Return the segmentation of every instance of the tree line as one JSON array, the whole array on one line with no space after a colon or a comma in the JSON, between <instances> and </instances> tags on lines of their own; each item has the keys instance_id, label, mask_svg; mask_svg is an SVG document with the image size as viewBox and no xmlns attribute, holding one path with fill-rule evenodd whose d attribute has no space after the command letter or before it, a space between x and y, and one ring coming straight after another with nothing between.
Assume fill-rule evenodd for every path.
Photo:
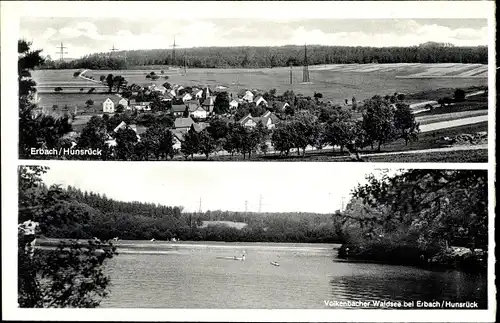
<instances>
[{"instance_id":1,"label":"tree line","mask_svg":"<svg viewBox=\"0 0 500 323\"><path fill-rule=\"evenodd\" d=\"M299 213L274 213L236 212L216 210L202 212L183 212L183 206L168 206L151 203L118 201L96 193L84 191L73 187L62 188L58 186L48 187L40 184L29 194L50 195L50 202L45 203L46 209L43 213L51 216L42 222L41 231L47 237L57 238L88 239L96 237L103 241L117 237L128 240L169 240L174 237L182 240L203 241L224 241L228 242L243 241L278 242L327 242L338 241L335 216L331 214ZM219 224L203 225L203 221L230 221L247 223L246 227L239 229ZM22 215L22 219L30 217ZM23 196L27 193L20 191Z\"/></svg>"},{"instance_id":2,"label":"tree line","mask_svg":"<svg viewBox=\"0 0 500 323\"><path fill-rule=\"evenodd\" d=\"M304 64L304 46L288 45L290 46L272 47L267 46L261 47L205 47L185 49L185 61L184 56L173 59L171 50L161 49L120 51L113 54L105 53L90 54L78 59L68 62L47 61L41 68L74 69L80 68L91 69L109 69L114 70L125 69L137 66L160 65L171 65L178 66L186 64L192 68L220 68L229 67L250 68L279 67ZM323 64L384 63L467 63L488 64L487 46L465 47L443 46L439 44L422 44L421 46L401 47L367 47L331 46L311 45L307 47L308 53L308 64L313 65Z\"/></svg>"}]
</instances>

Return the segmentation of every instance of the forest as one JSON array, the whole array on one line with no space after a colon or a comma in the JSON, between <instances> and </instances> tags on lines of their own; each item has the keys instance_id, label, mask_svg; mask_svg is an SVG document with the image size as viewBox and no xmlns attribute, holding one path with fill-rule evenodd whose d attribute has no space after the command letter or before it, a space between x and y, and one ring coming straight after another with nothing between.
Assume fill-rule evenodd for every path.
<instances>
[{"instance_id":1,"label":"forest","mask_svg":"<svg viewBox=\"0 0 500 323\"><path fill-rule=\"evenodd\" d=\"M174 59L171 49L135 50L119 51L112 54L106 53L90 54L78 59L67 62L60 62L48 60L40 67L46 69L102 69L117 70L145 66L155 65L186 66L192 68L267 68L304 65L304 46L289 45L278 47L204 47L180 49ZM465 63L488 64L488 46L468 47L445 46L438 43L429 42L418 46L406 47L352 47L311 45L307 46L307 61L309 65L333 64L400 63Z\"/></svg>"},{"instance_id":2,"label":"forest","mask_svg":"<svg viewBox=\"0 0 500 323\"><path fill-rule=\"evenodd\" d=\"M182 240L200 241L253 242L338 242L334 214L236 212L216 210L199 213L183 212L183 207L158 205L153 203L117 201L96 193L83 191L72 187L63 188L56 186L48 187L40 184L35 192L29 194L50 195L50 202L44 206L44 215L39 216L47 220L41 222L41 231L47 237L58 238L89 239L96 237L104 241L116 237L126 240L168 240L175 238ZM238 229L220 224L210 224L204 227L202 221L222 221L246 222L248 226Z\"/></svg>"}]
</instances>

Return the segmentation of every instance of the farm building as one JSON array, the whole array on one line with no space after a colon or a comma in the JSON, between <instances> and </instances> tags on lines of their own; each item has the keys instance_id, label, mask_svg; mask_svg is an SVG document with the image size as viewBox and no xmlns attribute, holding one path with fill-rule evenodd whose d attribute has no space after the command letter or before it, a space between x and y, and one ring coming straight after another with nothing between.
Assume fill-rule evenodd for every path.
<instances>
[{"instance_id":1,"label":"farm building","mask_svg":"<svg viewBox=\"0 0 500 323\"><path fill-rule=\"evenodd\" d=\"M289 102L276 101L274 102L273 103L273 107L278 111L283 111L288 107L290 107L291 106L287 103Z\"/></svg>"},{"instance_id":2,"label":"farm building","mask_svg":"<svg viewBox=\"0 0 500 323\"><path fill-rule=\"evenodd\" d=\"M191 127L191 131L192 130L198 133L202 131L209 126L209 123L204 122L201 122L197 123L193 123Z\"/></svg>"},{"instance_id":3,"label":"farm building","mask_svg":"<svg viewBox=\"0 0 500 323\"><path fill-rule=\"evenodd\" d=\"M124 108L129 109L129 107L128 100L124 98L122 98L118 101L118 105L120 105L121 104Z\"/></svg>"},{"instance_id":4,"label":"farm building","mask_svg":"<svg viewBox=\"0 0 500 323\"><path fill-rule=\"evenodd\" d=\"M190 106L189 109L190 116L200 119L206 119L208 115L207 111L202 107L201 106L197 106L192 108Z\"/></svg>"}]
</instances>

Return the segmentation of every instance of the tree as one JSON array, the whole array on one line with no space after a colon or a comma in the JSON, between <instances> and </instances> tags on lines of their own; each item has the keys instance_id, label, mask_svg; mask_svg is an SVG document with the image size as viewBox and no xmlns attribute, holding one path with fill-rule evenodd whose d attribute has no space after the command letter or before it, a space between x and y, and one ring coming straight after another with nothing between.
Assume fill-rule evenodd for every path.
<instances>
[{"instance_id":1,"label":"tree","mask_svg":"<svg viewBox=\"0 0 500 323\"><path fill-rule=\"evenodd\" d=\"M487 172L482 170L427 170L413 169L391 176L384 174L379 178L372 175L368 177L368 184L360 185L353 191L353 196L362 200L364 204L370 208L378 208L378 212L370 214L363 219L365 231L376 231L391 235L418 245L423 250L435 253L453 244L467 245L472 251L476 248L486 248L488 237L488 205ZM351 218L356 222L360 219Z\"/></svg>"},{"instance_id":2,"label":"tree","mask_svg":"<svg viewBox=\"0 0 500 323\"><path fill-rule=\"evenodd\" d=\"M54 90L57 94L58 93L63 91L63 88L61 87L58 87L54 88Z\"/></svg>"},{"instance_id":3,"label":"tree","mask_svg":"<svg viewBox=\"0 0 500 323\"><path fill-rule=\"evenodd\" d=\"M465 91L461 89L456 89L454 93L454 98L456 102L461 102L465 101Z\"/></svg>"},{"instance_id":4,"label":"tree","mask_svg":"<svg viewBox=\"0 0 500 323\"><path fill-rule=\"evenodd\" d=\"M230 104L228 93L224 91L217 94L214 104L214 113L217 114L224 114L228 112L229 110L229 102Z\"/></svg>"},{"instance_id":5,"label":"tree","mask_svg":"<svg viewBox=\"0 0 500 323\"><path fill-rule=\"evenodd\" d=\"M41 234L46 235L56 219L63 219L68 223L77 223L89 217L91 213L98 213L93 209L75 202L57 186L48 188L42 183L41 176L47 171L47 167L31 166L20 166L18 170L19 196L19 211L18 254L18 302L20 307L27 308L70 307L97 307L102 299L107 296L107 289L110 279L104 274L103 267L106 260L112 258L116 253L116 248L110 243L97 244L90 240L85 246L75 241L61 242L56 250L41 250L33 248L34 240L26 244L27 238L26 231L22 230L25 221L31 221L39 224L39 229L35 229L35 236ZM98 248L103 252L97 252Z\"/></svg>"},{"instance_id":6,"label":"tree","mask_svg":"<svg viewBox=\"0 0 500 323\"><path fill-rule=\"evenodd\" d=\"M205 155L207 160L209 159L210 154L216 152L218 147L217 142L210 134L208 130L204 128L198 135L198 147L199 151L198 152Z\"/></svg>"},{"instance_id":7,"label":"tree","mask_svg":"<svg viewBox=\"0 0 500 323\"><path fill-rule=\"evenodd\" d=\"M184 134L182 143L181 144L181 151L187 160L187 157L191 156L191 160L193 160L194 154L198 152L200 150L199 147L199 142L198 133L195 132L190 129L187 133Z\"/></svg>"},{"instance_id":8,"label":"tree","mask_svg":"<svg viewBox=\"0 0 500 323\"><path fill-rule=\"evenodd\" d=\"M134 147L138 140L136 132L132 129L128 127L118 130L116 134L116 144L117 142L116 151L116 155L119 160L132 160L134 156Z\"/></svg>"},{"instance_id":9,"label":"tree","mask_svg":"<svg viewBox=\"0 0 500 323\"><path fill-rule=\"evenodd\" d=\"M34 95L36 92L35 83L31 78L30 70L43 64L44 60L40 56L41 50L30 50L31 43L22 40L18 40L18 47L19 56L18 61L19 105L19 156L25 158L31 156L30 152L32 148L56 148L60 138L72 129L68 116L56 118L42 114L34 115L34 111L37 107L34 101Z\"/></svg>"},{"instance_id":10,"label":"tree","mask_svg":"<svg viewBox=\"0 0 500 323\"><path fill-rule=\"evenodd\" d=\"M175 153L173 147L174 143L174 139L173 135L170 130L169 130L160 124L154 122L146 131L145 133L141 135L141 142L143 143L146 153L146 161L150 152L155 156L156 160L163 158L167 159L168 156L173 157Z\"/></svg>"},{"instance_id":11,"label":"tree","mask_svg":"<svg viewBox=\"0 0 500 323\"><path fill-rule=\"evenodd\" d=\"M113 74L108 74L108 76L106 78L106 83L109 88L109 93L111 93L114 85L114 78Z\"/></svg>"},{"instance_id":12,"label":"tree","mask_svg":"<svg viewBox=\"0 0 500 323\"><path fill-rule=\"evenodd\" d=\"M116 113L123 113L125 108L122 104L118 104L115 109Z\"/></svg>"},{"instance_id":13,"label":"tree","mask_svg":"<svg viewBox=\"0 0 500 323\"><path fill-rule=\"evenodd\" d=\"M100 79L99 77L100 82L104 82L106 80L106 76L104 75L100 75Z\"/></svg>"},{"instance_id":14,"label":"tree","mask_svg":"<svg viewBox=\"0 0 500 323\"><path fill-rule=\"evenodd\" d=\"M106 160L111 152L108 148L106 141L108 137L107 132L107 128L106 121L102 118L98 116L92 116L89 121L82 130L78 142L78 147L84 148L101 149L103 152L102 159Z\"/></svg>"},{"instance_id":15,"label":"tree","mask_svg":"<svg viewBox=\"0 0 500 323\"><path fill-rule=\"evenodd\" d=\"M90 94L94 93L96 90L97 89L93 87L90 89L89 90L87 93Z\"/></svg>"},{"instance_id":16,"label":"tree","mask_svg":"<svg viewBox=\"0 0 500 323\"><path fill-rule=\"evenodd\" d=\"M89 108L93 107L94 103L95 102L91 99L88 99L85 103L87 109L91 109Z\"/></svg>"},{"instance_id":17,"label":"tree","mask_svg":"<svg viewBox=\"0 0 500 323\"><path fill-rule=\"evenodd\" d=\"M363 127L370 141L378 143L377 151L380 151L382 144L390 141L395 137L394 118L394 114L393 110L387 101L382 99L380 96L376 96L365 103L365 110L363 114Z\"/></svg>"},{"instance_id":18,"label":"tree","mask_svg":"<svg viewBox=\"0 0 500 323\"><path fill-rule=\"evenodd\" d=\"M398 103L394 112L394 124L397 137L405 139L405 144L406 146L410 140L410 142L418 140L419 124L415 121L415 117L408 105L404 104Z\"/></svg>"}]
</instances>

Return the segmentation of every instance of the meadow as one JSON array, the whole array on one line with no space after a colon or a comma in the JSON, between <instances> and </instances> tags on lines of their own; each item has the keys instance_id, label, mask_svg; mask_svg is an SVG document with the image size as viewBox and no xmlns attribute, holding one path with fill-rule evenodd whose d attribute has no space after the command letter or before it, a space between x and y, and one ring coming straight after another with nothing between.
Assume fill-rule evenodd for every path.
<instances>
[{"instance_id":1,"label":"meadow","mask_svg":"<svg viewBox=\"0 0 500 323\"><path fill-rule=\"evenodd\" d=\"M311 97L316 92L323 93L323 99L341 104L346 98L350 101L353 96L358 100L362 100L378 94L382 95L391 94L397 92L405 94L433 90L441 88L463 88L475 86L487 86L487 66L479 64L341 64L337 65L318 65L309 67L311 84L302 84L302 67L293 67L292 72L292 84L290 84L290 68L273 68L245 69L238 68L220 69L210 69L206 68L169 70L165 67L159 66L154 71L160 77L156 82L145 78L146 74L152 71L151 68L123 70L95 70L87 72L86 76L93 76L96 80L102 75L112 74L124 76L129 84L135 83L140 85L161 84L166 82L191 86L206 86L213 87L221 85L227 87L229 92L234 96L242 89L253 89L264 91L275 88L279 94L289 90ZM73 73L77 70L38 70L33 72L33 77L38 84L59 84L63 89L73 82L81 82L85 80L73 78ZM79 94L85 99L79 101L86 101L85 94ZM89 87L94 83L89 81ZM40 93L41 98L46 95ZM52 101L54 97L45 101ZM51 104L60 104L56 102Z\"/></svg>"}]
</instances>

